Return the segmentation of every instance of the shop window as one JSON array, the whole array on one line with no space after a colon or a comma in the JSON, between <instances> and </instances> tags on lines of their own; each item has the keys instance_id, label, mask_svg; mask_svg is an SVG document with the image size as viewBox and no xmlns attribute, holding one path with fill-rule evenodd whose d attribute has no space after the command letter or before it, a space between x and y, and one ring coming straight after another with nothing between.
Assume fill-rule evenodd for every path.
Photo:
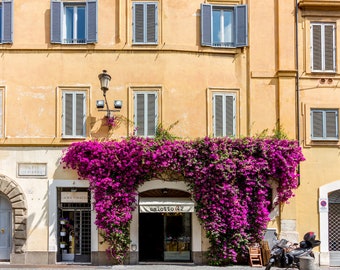
<instances>
[{"instance_id":1,"label":"shop window","mask_svg":"<svg viewBox=\"0 0 340 270\"><path fill-rule=\"evenodd\" d=\"M335 57L335 23L311 23L310 29L311 33L311 70L314 72L336 72Z\"/></svg>"},{"instance_id":2,"label":"shop window","mask_svg":"<svg viewBox=\"0 0 340 270\"><path fill-rule=\"evenodd\" d=\"M13 41L13 1L11 0L5 0L7 1L2 1L2 3L0 3L0 39L1 37L0 43L12 43Z\"/></svg>"},{"instance_id":3,"label":"shop window","mask_svg":"<svg viewBox=\"0 0 340 270\"><path fill-rule=\"evenodd\" d=\"M158 44L158 3L154 2L134 2L133 5L133 44Z\"/></svg>"},{"instance_id":4,"label":"shop window","mask_svg":"<svg viewBox=\"0 0 340 270\"><path fill-rule=\"evenodd\" d=\"M213 97L213 133L214 137L222 137L227 136L231 137L236 135L236 95L229 93L214 93L212 97Z\"/></svg>"},{"instance_id":5,"label":"shop window","mask_svg":"<svg viewBox=\"0 0 340 270\"><path fill-rule=\"evenodd\" d=\"M222 47L242 47L247 46L248 40L247 17L247 5L224 6L205 4L201 4L201 46Z\"/></svg>"},{"instance_id":6,"label":"shop window","mask_svg":"<svg viewBox=\"0 0 340 270\"><path fill-rule=\"evenodd\" d=\"M314 140L338 140L338 110L328 109L311 109L311 139Z\"/></svg>"},{"instance_id":7,"label":"shop window","mask_svg":"<svg viewBox=\"0 0 340 270\"><path fill-rule=\"evenodd\" d=\"M63 138L85 137L86 133L86 96L85 92L81 91L64 91L62 98L62 134Z\"/></svg>"},{"instance_id":8,"label":"shop window","mask_svg":"<svg viewBox=\"0 0 340 270\"><path fill-rule=\"evenodd\" d=\"M138 92L138 91L134 93L134 118L135 132L137 136L141 136L145 137L150 136L155 136L157 124L158 124L158 92Z\"/></svg>"},{"instance_id":9,"label":"shop window","mask_svg":"<svg viewBox=\"0 0 340 270\"><path fill-rule=\"evenodd\" d=\"M52 0L51 5L51 43L74 44L80 44L93 43L97 42L97 0L89 0L85 2L78 2L74 3Z\"/></svg>"}]
</instances>

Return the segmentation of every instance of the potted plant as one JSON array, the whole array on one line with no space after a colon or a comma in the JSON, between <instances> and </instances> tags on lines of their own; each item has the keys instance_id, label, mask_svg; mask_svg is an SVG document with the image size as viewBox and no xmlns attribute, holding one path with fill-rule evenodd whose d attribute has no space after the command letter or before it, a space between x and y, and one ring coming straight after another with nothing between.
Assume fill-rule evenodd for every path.
<instances>
[{"instance_id":1,"label":"potted plant","mask_svg":"<svg viewBox=\"0 0 340 270\"><path fill-rule=\"evenodd\" d=\"M63 217L61 217L59 221L60 221L60 225L61 223L62 225L68 223L68 219Z\"/></svg>"},{"instance_id":2,"label":"potted plant","mask_svg":"<svg viewBox=\"0 0 340 270\"><path fill-rule=\"evenodd\" d=\"M60 248L63 249L66 247L67 243L65 241L61 241L60 244Z\"/></svg>"},{"instance_id":3,"label":"potted plant","mask_svg":"<svg viewBox=\"0 0 340 270\"><path fill-rule=\"evenodd\" d=\"M67 229L63 228L62 229L60 232L60 236L63 236L61 237L66 236L66 230Z\"/></svg>"}]
</instances>

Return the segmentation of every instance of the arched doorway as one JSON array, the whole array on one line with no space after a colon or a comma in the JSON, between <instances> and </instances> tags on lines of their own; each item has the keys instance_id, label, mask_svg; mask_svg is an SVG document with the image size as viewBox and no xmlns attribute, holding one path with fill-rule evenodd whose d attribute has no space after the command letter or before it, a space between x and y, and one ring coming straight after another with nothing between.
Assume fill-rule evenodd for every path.
<instances>
[{"instance_id":1,"label":"arched doorway","mask_svg":"<svg viewBox=\"0 0 340 270\"><path fill-rule=\"evenodd\" d=\"M330 193L328 198L329 202L329 217L328 215L329 220L328 224L329 230L329 242L330 262L330 266L340 266L340 232L339 228L340 220L340 190L336 190L336 191Z\"/></svg>"},{"instance_id":2,"label":"arched doorway","mask_svg":"<svg viewBox=\"0 0 340 270\"><path fill-rule=\"evenodd\" d=\"M194 211L194 204L190 198L190 193L179 190L163 188L145 191L139 194L139 244L140 248L139 259L141 261L181 262L188 262L192 261L192 214Z\"/></svg>"},{"instance_id":3,"label":"arched doorway","mask_svg":"<svg viewBox=\"0 0 340 270\"><path fill-rule=\"evenodd\" d=\"M0 194L0 261L8 261L10 258L11 249L12 221L12 209L11 205L9 201L4 195Z\"/></svg>"}]
</instances>

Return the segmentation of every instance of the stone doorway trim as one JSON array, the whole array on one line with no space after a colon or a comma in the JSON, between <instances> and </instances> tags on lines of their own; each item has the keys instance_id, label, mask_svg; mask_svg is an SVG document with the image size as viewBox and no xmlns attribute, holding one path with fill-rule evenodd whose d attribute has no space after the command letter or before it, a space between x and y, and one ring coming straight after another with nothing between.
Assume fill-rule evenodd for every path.
<instances>
[{"instance_id":1,"label":"stone doorway trim","mask_svg":"<svg viewBox=\"0 0 340 270\"><path fill-rule=\"evenodd\" d=\"M10 202L12 207L13 219L13 228L12 253L25 253L25 245L27 238L27 229L26 225L27 217L27 206L26 199L24 193L19 185L15 181L4 175L0 173L0 192L7 197Z\"/></svg>"}]
</instances>

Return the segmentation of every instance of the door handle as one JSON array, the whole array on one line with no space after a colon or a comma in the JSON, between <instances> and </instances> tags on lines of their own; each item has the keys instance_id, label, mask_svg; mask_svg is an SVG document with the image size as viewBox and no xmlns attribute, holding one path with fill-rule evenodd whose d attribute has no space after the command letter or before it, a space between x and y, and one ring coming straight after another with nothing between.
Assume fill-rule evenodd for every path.
<instances>
[{"instance_id":1,"label":"door handle","mask_svg":"<svg viewBox=\"0 0 340 270\"><path fill-rule=\"evenodd\" d=\"M5 233L5 229L3 228L1 228L1 234L4 234Z\"/></svg>"}]
</instances>

